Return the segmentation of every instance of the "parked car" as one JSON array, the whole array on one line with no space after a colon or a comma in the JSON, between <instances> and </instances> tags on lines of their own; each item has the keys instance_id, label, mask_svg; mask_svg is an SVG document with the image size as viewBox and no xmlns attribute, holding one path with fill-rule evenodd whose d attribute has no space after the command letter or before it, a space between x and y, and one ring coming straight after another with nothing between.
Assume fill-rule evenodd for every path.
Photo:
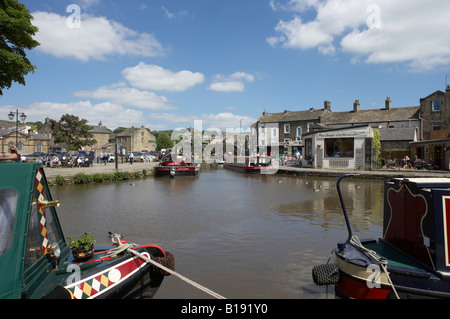
<instances>
[{"instance_id":1,"label":"parked car","mask_svg":"<svg viewBox=\"0 0 450 319\"><path fill-rule=\"evenodd\" d=\"M114 162L115 160L115 154L113 153L105 153L104 156L108 156L108 162Z\"/></svg>"}]
</instances>

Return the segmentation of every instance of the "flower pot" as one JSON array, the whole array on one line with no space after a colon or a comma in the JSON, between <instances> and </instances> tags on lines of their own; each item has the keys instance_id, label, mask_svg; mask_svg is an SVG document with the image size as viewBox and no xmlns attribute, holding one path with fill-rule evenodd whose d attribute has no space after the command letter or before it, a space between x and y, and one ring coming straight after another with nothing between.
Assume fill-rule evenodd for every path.
<instances>
[{"instance_id":1,"label":"flower pot","mask_svg":"<svg viewBox=\"0 0 450 319\"><path fill-rule=\"evenodd\" d=\"M94 246L92 245L90 249L72 249L72 253L73 257L76 261L83 262L88 260L93 257L94 251Z\"/></svg>"}]
</instances>

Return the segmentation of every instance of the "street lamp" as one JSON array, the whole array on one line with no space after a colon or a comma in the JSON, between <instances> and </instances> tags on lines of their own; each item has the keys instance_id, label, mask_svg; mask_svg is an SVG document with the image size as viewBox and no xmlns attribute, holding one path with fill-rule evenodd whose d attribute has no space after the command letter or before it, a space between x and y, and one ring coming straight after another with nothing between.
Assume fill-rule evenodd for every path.
<instances>
[{"instance_id":1,"label":"street lamp","mask_svg":"<svg viewBox=\"0 0 450 319\"><path fill-rule=\"evenodd\" d=\"M18 149L18 133L19 115L18 110L17 108L16 113L14 113L11 111L8 115L9 120L13 121L12 120L16 117L16 146ZM20 119L23 123L26 119L26 115L22 112L20 115Z\"/></svg>"}]
</instances>

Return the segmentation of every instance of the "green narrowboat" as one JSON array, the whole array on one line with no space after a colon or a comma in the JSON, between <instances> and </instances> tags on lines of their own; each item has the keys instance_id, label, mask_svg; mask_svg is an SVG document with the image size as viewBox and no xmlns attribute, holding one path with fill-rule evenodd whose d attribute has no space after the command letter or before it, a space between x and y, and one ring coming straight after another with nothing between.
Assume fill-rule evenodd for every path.
<instances>
[{"instance_id":1,"label":"green narrowboat","mask_svg":"<svg viewBox=\"0 0 450 319\"><path fill-rule=\"evenodd\" d=\"M42 299L46 298L61 299L149 298L153 297L166 275L170 274L174 264L173 255L156 245L146 245L138 246L126 243L119 235L112 235L112 247L97 249L89 260L78 261L72 256L58 219L56 208L59 204L59 200L53 200L47 182L42 164L38 163L6 163L0 163L0 299Z\"/></svg>"},{"instance_id":2,"label":"green narrowboat","mask_svg":"<svg viewBox=\"0 0 450 319\"><path fill-rule=\"evenodd\" d=\"M352 230L339 185L342 179L352 175L347 173L338 179L337 188L348 232L347 240L338 242L333 255L335 261L313 267L313 280L318 285L335 285L336 297L358 299L403 299L450 298L450 179L441 177L437 178L393 178L385 181L384 200L383 234L381 238L359 240Z\"/></svg>"}]
</instances>

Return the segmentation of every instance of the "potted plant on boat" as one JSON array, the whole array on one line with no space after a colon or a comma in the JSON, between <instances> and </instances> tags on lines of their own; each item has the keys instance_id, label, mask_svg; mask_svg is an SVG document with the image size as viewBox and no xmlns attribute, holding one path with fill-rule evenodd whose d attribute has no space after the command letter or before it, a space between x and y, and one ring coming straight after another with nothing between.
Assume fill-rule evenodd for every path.
<instances>
[{"instance_id":1,"label":"potted plant on boat","mask_svg":"<svg viewBox=\"0 0 450 319\"><path fill-rule=\"evenodd\" d=\"M88 232L83 233L85 234L81 234L76 238L73 236L68 238L69 244L69 248L71 249L73 257L77 261L86 261L93 256L95 240L95 236Z\"/></svg>"}]
</instances>

